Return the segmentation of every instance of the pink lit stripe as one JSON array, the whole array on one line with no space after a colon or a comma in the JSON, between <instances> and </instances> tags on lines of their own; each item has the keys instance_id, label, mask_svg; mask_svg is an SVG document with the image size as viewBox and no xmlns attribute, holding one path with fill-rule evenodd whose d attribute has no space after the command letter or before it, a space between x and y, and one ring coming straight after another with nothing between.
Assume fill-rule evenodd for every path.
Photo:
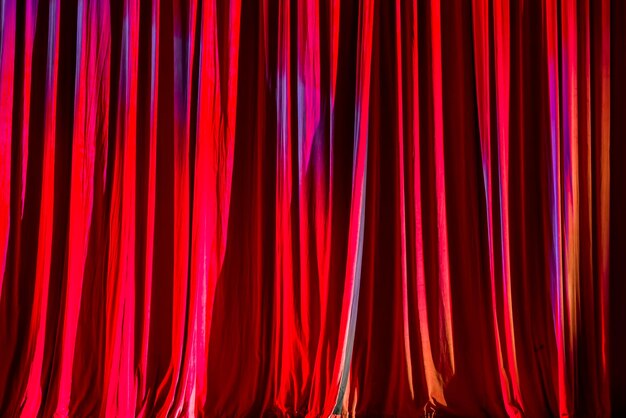
<instances>
[{"instance_id":1,"label":"pink lit stripe","mask_svg":"<svg viewBox=\"0 0 626 418\"><path fill-rule=\"evenodd\" d=\"M561 47L562 89L562 116L563 120L562 143L562 197L563 229L562 233L563 243L563 278L564 282L563 307L563 320L566 324L564 331L564 344L566 367L565 371L568 408L574 411L576 399L573 386L577 354L578 321L580 313L580 279L579 264L580 260L579 251L580 246L579 231L578 117L578 85L577 34L577 1L570 1L561 3L561 31L562 43Z\"/></svg>"},{"instance_id":2,"label":"pink lit stripe","mask_svg":"<svg viewBox=\"0 0 626 418\"><path fill-rule=\"evenodd\" d=\"M135 285L133 278L135 274L135 182L137 93L137 74L139 14L139 0L125 0L123 12L122 52L120 64L120 77L118 89L118 104L119 110L115 133L116 151L114 160L112 193L109 226L110 241L108 259L106 298L106 346L104 388L105 393L101 413L128 416L135 412L134 347Z\"/></svg>"},{"instance_id":3,"label":"pink lit stripe","mask_svg":"<svg viewBox=\"0 0 626 418\"><path fill-rule=\"evenodd\" d=\"M60 10L60 0L50 0L49 6L45 101L44 135L43 142L43 167L41 201L39 220L36 273L32 314L28 338L28 376L26 390L20 403L22 407L21 412L24 416L34 416L38 413L42 399L41 380L46 330L46 316L48 304L48 296L52 243L54 200L54 176L57 88Z\"/></svg>"},{"instance_id":4,"label":"pink lit stripe","mask_svg":"<svg viewBox=\"0 0 626 418\"><path fill-rule=\"evenodd\" d=\"M316 132L320 124L320 108L321 104L320 89L320 27L319 4L314 0L298 1L297 26L297 101L298 123L298 161L300 252L300 262L299 293L292 296L300 302L297 314L301 323L301 333L297 333L297 326L292 331L297 347L294 357L303 359L297 374L307 377L310 366L306 360L306 354L301 350L308 345L310 338L309 298L311 278L310 274L319 268L321 257L318 256L318 264L314 266L311 255L317 250L319 255L320 247L310 248L310 242L321 243L322 221L324 215L322 187L314 176L319 169L312 155L313 143L316 139ZM319 200L312 200L310 196L319 196ZM302 384L294 383L294 386L302 388ZM293 381L301 382L302 376ZM312 202L314 211L309 211ZM303 396L295 392L296 398ZM309 225L314 225L312 230Z\"/></svg>"},{"instance_id":5,"label":"pink lit stripe","mask_svg":"<svg viewBox=\"0 0 626 418\"><path fill-rule=\"evenodd\" d=\"M290 40L291 22L291 5L289 1L280 1L279 5L277 75L277 89L276 93L277 113L276 218L276 248L275 297L279 302L275 309L278 323L276 328L283 331L277 333L273 360L274 368L274 382L278 407L285 412L288 405L298 405L296 387L302 384L296 365L298 354L294 345L300 345L297 336L298 330L296 322L298 314L294 305L295 298L293 282L295 280L292 249L292 219L291 215L292 199L292 140L291 109L292 103L290 91L291 87L291 44Z\"/></svg>"},{"instance_id":6,"label":"pink lit stripe","mask_svg":"<svg viewBox=\"0 0 626 418\"><path fill-rule=\"evenodd\" d=\"M25 17L24 40L24 62L23 77L24 75L22 101L23 105L22 109L21 150L21 200L20 213L23 217L25 191L26 193L26 182L28 154L29 131L32 71L33 47L35 34L35 30L39 0L25 0Z\"/></svg>"},{"instance_id":7,"label":"pink lit stripe","mask_svg":"<svg viewBox=\"0 0 626 418\"><path fill-rule=\"evenodd\" d=\"M562 238L561 233L562 229L561 186L561 135L559 125L560 116L558 66L558 49L557 16L556 1L549 0L545 6L548 77L550 120L551 158L551 183L552 188L550 197L552 226L552 244L553 258L551 262L553 313L557 351L557 371L559 415L568 415L570 411L570 395L567 387L565 341L564 331L563 282L563 263Z\"/></svg>"},{"instance_id":8,"label":"pink lit stripe","mask_svg":"<svg viewBox=\"0 0 626 418\"><path fill-rule=\"evenodd\" d=\"M340 18L340 0L331 0L331 7L330 11L331 15L331 60L330 69L331 73L330 86L331 89L330 100L331 107L334 107L336 90L337 74L338 52Z\"/></svg>"},{"instance_id":9,"label":"pink lit stripe","mask_svg":"<svg viewBox=\"0 0 626 418\"><path fill-rule=\"evenodd\" d=\"M311 230L310 226L317 219L310 219L316 215L310 213L310 197L315 187L309 180L315 169L310 163L314 136L320 120L320 45L319 26L319 6L317 1L311 0L303 0L298 3L297 12L297 101L298 123L297 140L298 154L299 216L300 246L300 273L301 294L297 296L306 304L301 311L303 315L307 316L306 301L301 295L309 295L310 274L315 267L311 262L313 251L310 247L311 237L315 237L316 230ZM309 321L305 317L302 322L304 327L308 328ZM308 330L304 329L304 334L308 335Z\"/></svg>"},{"instance_id":10,"label":"pink lit stripe","mask_svg":"<svg viewBox=\"0 0 626 418\"><path fill-rule=\"evenodd\" d=\"M3 281L5 270L10 221L10 200L11 154L11 139L12 123L15 45L16 25L16 7L15 0L3 0L1 5L2 9L2 21L0 37L0 155L0 301L2 296Z\"/></svg>"}]
</instances>

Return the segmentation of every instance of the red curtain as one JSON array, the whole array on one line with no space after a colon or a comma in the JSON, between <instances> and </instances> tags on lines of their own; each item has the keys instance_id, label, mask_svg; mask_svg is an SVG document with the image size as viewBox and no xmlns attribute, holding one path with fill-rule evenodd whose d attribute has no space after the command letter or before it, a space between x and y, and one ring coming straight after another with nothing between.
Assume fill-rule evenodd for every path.
<instances>
[{"instance_id":1,"label":"red curtain","mask_svg":"<svg viewBox=\"0 0 626 418\"><path fill-rule=\"evenodd\" d=\"M327 416L331 414L366 416L618 416L626 413L626 307L626 185L626 3L617 0L473 1L298 0L0 0L0 416Z\"/></svg>"}]
</instances>

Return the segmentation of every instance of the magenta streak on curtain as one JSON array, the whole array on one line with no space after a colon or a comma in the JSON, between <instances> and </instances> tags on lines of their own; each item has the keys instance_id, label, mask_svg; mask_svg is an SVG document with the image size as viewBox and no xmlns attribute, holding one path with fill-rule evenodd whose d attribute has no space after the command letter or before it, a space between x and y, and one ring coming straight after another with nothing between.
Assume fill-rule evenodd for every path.
<instances>
[{"instance_id":1,"label":"magenta streak on curtain","mask_svg":"<svg viewBox=\"0 0 626 418\"><path fill-rule=\"evenodd\" d=\"M335 392L334 413L340 413L344 395L349 376L350 365L356 325L362 258L365 209L365 198L367 171L367 156L371 67L374 1L365 1L359 4L359 25L357 49L357 63L355 117L354 126L354 141L351 202L348 241L348 251L339 336L341 355L336 357L333 376L336 380L327 388L331 394ZM325 405L324 411L329 411L334 405ZM327 396L329 402L334 396Z\"/></svg>"},{"instance_id":2,"label":"magenta streak on curtain","mask_svg":"<svg viewBox=\"0 0 626 418\"><path fill-rule=\"evenodd\" d=\"M440 0L434 0L430 6L430 19L432 58L432 76L434 124L435 170L435 179L437 195L438 252L439 258L439 287L441 295L439 309L439 350L442 356L435 362L443 382L447 382L455 372L454 344L452 330L452 320L448 249L447 217L444 154L444 139L442 89L441 25L440 8ZM440 401L445 404L443 397Z\"/></svg>"},{"instance_id":3,"label":"magenta streak on curtain","mask_svg":"<svg viewBox=\"0 0 626 418\"><path fill-rule=\"evenodd\" d=\"M145 259L136 261L144 265L143 289L136 290L142 293L143 303L143 311L138 314L142 319L140 333L140 344L137 368L137 409L140 417L145 413L147 390L146 383L148 372L148 355L150 336L150 328L152 285L155 223L156 175L157 129L158 96L159 76L158 66L159 58L159 36L160 0L152 0L150 12L151 35L150 42L150 94L149 102L148 163L147 194L145 244Z\"/></svg>"},{"instance_id":4,"label":"magenta streak on curtain","mask_svg":"<svg viewBox=\"0 0 626 418\"><path fill-rule=\"evenodd\" d=\"M290 394L295 397L295 390L303 384L296 374L292 344L298 329L296 324L293 287L294 272L291 234L292 228L291 210L292 200L292 177L291 96L290 92L291 80L290 64L291 60L291 45L290 41L291 23L291 6L289 1L280 1L278 7L278 41L276 95L277 120L276 191L276 247L275 270L275 315L277 321L273 356L274 374L274 390L277 394L277 406L285 412L289 405L298 405L298 400L290 398Z\"/></svg>"},{"instance_id":5,"label":"magenta streak on curtain","mask_svg":"<svg viewBox=\"0 0 626 418\"><path fill-rule=\"evenodd\" d=\"M22 416L34 416L39 409L42 398L41 380L46 330L46 319L52 244L52 239L54 195L54 170L55 148L56 113L59 36L60 10L60 0L50 0L49 6L45 101L45 109L43 153L43 168L37 254L35 286L31 323L28 331L27 356L27 367L28 373L26 390L20 403Z\"/></svg>"},{"instance_id":6,"label":"magenta streak on curtain","mask_svg":"<svg viewBox=\"0 0 626 418\"><path fill-rule=\"evenodd\" d=\"M0 39L0 299L1 299L8 241L9 237L10 211L11 134L12 124L15 42L16 28L16 7L15 0L3 0L1 5L2 9L2 17Z\"/></svg>"},{"instance_id":7,"label":"magenta streak on curtain","mask_svg":"<svg viewBox=\"0 0 626 418\"><path fill-rule=\"evenodd\" d=\"M122 58L120 62L120 72L118 104L120 111L117 118L115 137L115 152L109 228L110 233L106 290L106 356L105 361L104 400L101 413L106 415L115 414L122 416L129 416L135 412L136 391L134 376L134 340L135 288L134 282L135 266L135 177L136 141L138 35L139 23L139 2L135 0L126 0L124 4L122 40Z\"/></svg>"},{"instance_id":8,"label":"magenta streak on curtain","mask_svg":"<svg viewBox=\"0 0 626 418\"><path fill-rule=\"evenodd\" d=\"M552 280L551 289L553 301L552 305L556 339L557 359L558 399L560 415L568 415L570 408L569 392L567 388L565 340L564 333L563 281L562 254L563 238L561 233L562 229L561 186L561 136L559 123L560 117L558 66L558 53L557 12L555 0L549 0L545 6L548 77L550 120L551 154L551 191L550 195L552 230L552 259L550 263Z\"/></svg>"},{"instance_id":9,"label":"magenta streak on curtain","mask_svg":"<svg viewBox=\"0 0 626 418\"><path fill-rule=\"evenodd\" d=\"M312 147L309 166L312 173L312 186L314 227L315 251L317 261L316 272L320 285L319 289L312 289L305 285L301 290L302 298L307 300L307 305L303 307L303 313L308 327L311 322L309 315L311 308L308 303L309 298L315 291L327 289L331 245L330 244L330 214L332 190L332 179L328 167L332 167L332 155L326 152L323 145L326 140L330 141L329 152L332 152L332 139L320 127L324 126L321 119L320 114L322 108L321 77L321 49L320 44L321 36L319 8L319 2L308 0L308 7L315 15L318 23L315 30L309 30L308 37L313 38L310 49L313 56L308 65L308 71L313 85L308 89L313 91L311 95L315 101L317 116L312 135ZM308 337L306 345L311 344L310 330L307 330ZM308 369L312 368L307 364ZM326 295L320 297L324 299Z\"/></svg>"},{"instance_id":10,"label":"magenta streak on curtain","mask_svg":"<svg viewBox=\"0 0 626 418\"><path fill-rule=\"evenodd\" d=\"M63 315L61 323L60 360L58 386L58 397L55 401L54 412L63 416L68 416L69 408L74 353L85 266L93 206L96 144L103 141L102 132L98 131L97 118L108 104L102 88L107 77L109 44L107 4L100 0L80 0L78 4L77 23L77 52L74 100L75 106L70 194L70 222L68 228L68 243Z\"/></svg>"},{"instance_id":11,"label":"magenta streak on curtain","mask_svg":"<svg viewBox=\"0 0 626 418\"><path fill-rule=\"evenodd\" d=\"M560 199L562 203L563 229L563 272L564 288L563 300L564 342L567 377L566 389L568 393L568 400L575 401L574 387L575 367L577 355L578 319L580 313L579 254L579 184L578 161L578 97L577 89L578 67L576 37L577 31L576 12L577 1L561 3L561 31L562 105L563 130L562 135L562 191L563 195ZM567 406L573 410L574 404Z\"/></svg>"},{"instance_id":12,"label":"magenta streak on curtain","mask_svg":"<svg viewBox=\"0 0 626 418\"><path fill-rule=\"evenodd\" d=\"M317 231L309 231L309 197L311 193L307 179L314 167L310 167L312 147L316 130L319 124L320 116L320 76L319 13L317 1L304 0L298 3L297 81L298 135L298 168L300 225L300 244L301 281L305 286L310 280L309 276L312 266L310 261L309 236ZM303 293L308 293L306 287L302 289Z\"/></svg>"},{"instance_id":13,"label":"magenta streak on curtain","mask_svg":"<svg viewBox=\"0 0 626 418\"><path fill-rule=\"evenodd\" d=\"M398 128L397 135L397 159L398 163L396 180L398 200L398 205L400 212L399 216L401 264L400 268L402 280L402 304L403 334L406 366L407 366L406 374L412 399L415 395L413 386L410 337L409 332L409 301L407 277L407 239L406 235L405 190L404 143L404 135L403 128L404 124L403 115L402 58L402 40L401 36L402 30L401 2L396 2L395 7L395 14L396 34L395 43L397 90L397 124Z\"/></svg>"}]
</instances>

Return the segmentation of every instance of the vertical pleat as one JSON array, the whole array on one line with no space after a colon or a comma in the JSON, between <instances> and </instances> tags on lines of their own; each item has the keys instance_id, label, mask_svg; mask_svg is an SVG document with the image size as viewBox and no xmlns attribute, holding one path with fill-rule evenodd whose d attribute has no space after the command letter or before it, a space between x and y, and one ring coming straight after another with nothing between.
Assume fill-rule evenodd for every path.
<instances>
[{"instance_id":1,"label":"vertical pleat","mask_svg":"<svg viewBox=\"0 0 626 418\"><path fill-rule=\"evenodd\" d=\"M153 263L154 252L156 189L157 127L159 75L159 40L160 0L149 1L147 21L148 30L145 42L140 48L148 47L149 59L143 66L149 74L145 83L147 90L143 99L146 104L143 111L144 123L144 130L140 131L138 126L138 138L137 149L138 154L137 173L138 203L137 214L145 213L145 225L138 221L137 236L137 261L136 265L137 273L137 314L136 318L138 354L136 358L137 376L137 412L143 417L146 413L149 389L148 385L149 367L150 327L152 306ZM141 198L142 189L144 190L145 202L142 206ZM139 157L142 156L143 166Z\"/></svg>"},{"instance_id":2,"label":"vertical pleat","mask_svg":"<svg viewBox=\"0 0 626 418\"><path fill-rule=\"evenodd\" d=\"M407 378L412 399L415 395L413 385L413 378L411 354L411 346L409 328L409 318L408 271L407 261L406 212L405 182L404 180L405 170L404 163L405 159L404 138L404 128L403 90L402 75L403 66L402 57L403 53L402 46L402 32L401 5L396 2L395 11L396 38L395 43L396 65L397 125L398 126L397 143L397 157L398 165L397 184L398 206L399 216L398 220L399 224L400 244L400 269L402 280L402 312L403 334Z\"/></svg>"},{"instance_id":3,"label":"vertical pleat","mask_svg":"<svg viewBox=\"0 0 626 418\"><path fill-rule=\"evenodd\" d=\"M58 56L59 44L60 2L56 0L50 0L48 14L48 30L45 93L43 141L42 181L41 190L37 247L36 268L34 280L33 308L26 349L28 354L25 368L28 372L25 391L20 404L20 413L27 416L36 414L41 405L43 395L41 382L43 367L43 361L46 332L48 299L52 245L52 228L54 204L54 171L57 96Z\"/></svg>"},{"instance_id":4,"label":"vertical pleat","mask_svg":"<svg viewBox=\"0 0 626 418\"><path fill-rule=\"evenodd\" d=\"M209 1L202 4L200 43L198 47L200 55L197 108L197 135L195 155L195 165L191 255L191 275L199 277L195 318L198 335L196 354L197 381L196 396L199 410L204 406L207 396L207 359L212 328L213 309L216 286L222 270L227 240L227 231L230 207L237 101L237 83L241 3L237 1L230 2L227 9L227 24L218 27L219 18L217 2ZM224 48L219 48L220 32L229 36L224 38Z\"/></svg>"},{"instance_id":5,"label":"vertical pleat","mask_svg":"<svg viewBox=\"0 0 626 418\"><path fill-rule=\"evenodd\" d=\"M502 295L504 340L506 349L506 366L511 392L510 397L507 401L509 415L519 414L519 407L523 408L519 382L514 324L514 313L517 309L513 306L510 252L510 165L509 160L510 98L510 79L511 75L510 52L510 17L509 2L494 2L494 49L496 101L496 112L498 155L498 172L499 184L498 197L500 205L500 239L502 263Z\"/></svg>"},{"instance_id":6,"label":"vertical pleat","mask_svg":"<svg viewBox=\"0 0 626 418\"><path fill-rule=\"evenodd\" d=\"M25 194L26 192L26 182L28 155L29 123L30 119L31 91L32 68L33 56L33 50L37 18L37 13L39 0L26 0L25 5L24 42L23 75L22 109L21 164L21 196L20 215L23 216Z\"/></svg>"},{"instance_id":7,"label":"vertical pleat","mask_svg":"<svg viewBox=\"0 0 626 418\"><path fill-rule=\"evenodd\" d=\"M109 222L109 244L106 286L106 348L104 386L104 400L101 413L106 414L130 415L135 409L134 350L135 284L133 279L135 272L135 180L137 94L138 34L139 4L137 0L126 0L123 5L122 16L123 21L119 84L118 89L118 111L114 135L115 150L113 160L113 170L110 215Z\"/></svg>"},{"instance_id":8,"label":"vertical pleat","mask_svg":"<svg viewBox=\"0 0 626 418\"><path fill-rule=\"evenodd\" d=\"M2 294L2 288L5 271L8 240L9 238L11 185L10 184L11 160L11 142L13 99L16 26L16 1L8 0L2 2L2 23L0 37L0 155L0 298Z\"/></svg>"},{"instance_id":9,"label":"vertical pleat","mask_svg":"<svg viewBox=\"0 0 626 418\"><path fill-rule=\"evenodd\" d=\"M15 21L16 7L13 1L3 2L2 30L0 44L0 93L2 97L0 104L0 150L0 156L2 168L0 172L0 189L2 193L0 200L0 245L0 296L2 287L2 278L4 277L9 228L10 184L11 139L14 71L15 43Z\"/></svg>"},{"instance_id":10,"label":"vertical pleat","mask_svg":"<svg viewBox=\"0 0 626 418\"><path fill-rule=\"evenodd\" d=\"M174 211L173 215L174 237L173 247L174 251L172 307L171 356L167 372L156 393L157 398L165 397L156 415L161 416L181 414L193 391L194 371L193 365L189 368L183 360L194 358L194 320L188 313L189 289L188 271L190 218L189 210L190 204L190 138L192 69L195 50L195 37L197 5L195 1L187 2L173 2L173 16L165 16L173 19L174 42L173 49L174 102L173 153L174 158L173 187Z\"/></svg>"},{"instance_id":11,"label":"vertical pleat","mask_svg":"<svg viewBox=\"0 0 626 418\"><path fill-rule=\"evenodd\" d=\"M437 349L438 355L434 363L440 378L443 382L447 382L454 373L454 347L452 329L452 313L449 270L447 219L445 170L444 155L444 137L442 91L441 24L440 2L435 0L430 3L430 20L429 24L431 48L431 69L433 130L435 179L438 264L438 286L440 297L437 303ZM432 394L436 400L445 404L445 399L436 399L436 392Z\"/></svg>"},{"instance_id":12,"label":"vertical pleat","mask_svg":"<svg viewBox=\"0 0 626 418\"><path fill-rule=\"evenodd\" d=\"M575 361L575 367L580 368L576 375L591 372L592 379L595 385L601 384L596 373L590 371L598 356L595 345L591 341L595 340L596 332L592 313L597 305L593 283L593 211L591 133L591 72L590 49L590 22L585 17L589 15L590 5L588 0L578 1L577 20L578 27L577 34L577 46L578 76L576 82L577 94L575 106L580 116L576 133L578 137L579 194L579 241L580 245L579 290L581 294L578 301L580 323L576 346L577 354ZM602 409L600 400L596 393L587 394L580 384L576 384L574 390L582 405L582 410L593 410ZM586 306L582 304L582 294L594 295Z\"/></svg>"},{"instance_id":13,"label":"vertical pleat","mask_svg":"<svg viewBox=\"0 0 626 418\"><path fill-rule=\"evenodd\" d=\"M596 201L595 199L596 226L597 256L596 272L597 276L596 287L600 293L597 299L600 321L596 325L600 334L599 341L600 359L596 359L600 382L598 389L601 401L601 411L607 414L618 413L618 409L611 410L611 404L620 405L614 400L610 400L609 392L618 394L619 388L609 387L609 344L610 339L609 316L609 292L611 280L614 276L610 276L609 265L609 256L611 189L611 162L610 153L612 128L611 123L611 95L617 93L611 93L611 60L614 55L611 50L611 44L610 35L615 28L611 28L611 7L615 7L610 1L604 0L598 3L593 3L594 44L596 47L594 57L594 90L595 97L591 100L594 105L592 123L595 128L592 134L595 142L595 177Z\"/></svg>"},{"instance_id":14,"label":"vertical pleat","mask_svg":"<svg viewBox=\"0 0 626 418\"><path fill-rule=\"evenodd\" d=\"M277 323L275 327L275 346L272 360L275 368L274 373L275 380L273 389L277 394L277 406L283 411L293 405L294 410L298 408L297 390L302 387L301 375L297 371L296 359L300 357L298 349L301 345L296 324L298 313L295 309L295 298L293 279L295 275L292 239L292 197L293 189L292 170L292 121L291 84L292 80L291 69L291 5L289 1L279 2L276 92L277 120L276 189L276 236L275 297L276 303L275 312ZM303 263L304 270L308 272L306 263Z\"/></svg>"},{"instance_id":15,"label":"vertical pleat","mask_svg":"<svg viewBox=\"0 0 626 418\"><path fill-rule=\"evenodd\" d=\"M557 2L550 1L545 4L545 20L547 64L547 73L549 101L550 163L550 188L551 246L550 275L551 281L552 312L555 330L555 338L557 353L557 378L559 415L567 415L571 401L571 395L567 387L566 364L566 358L564 312L563 256L562 223L562 202L560 197L562 192L561 177L561 165L560 91L559 82Z\"/></svg>"},{"instance_id":16,"label":"vertical pleat","mask_svg":"<svg viewBox=\"0 0 626 418\"><path fill-rule=\"evenodd\" d=\"M335 363L334 374L339 380L331 384L329 388L330 395L336 391L337 397L334 407L335 414L340 412L348 380L352 353L357 316L360 279L362 265L363 235L365 212L365 196L367 172L368 128L369 119L370 87L372 44L374 13L374 1L366 1L360 5L358 13L359 17L357 49L357 66L354 126L354 153L352 169L352 190L351 195L346 272L344 282L343 299L339 338L341 355L336 357Z\"/></svg>"},{"instance_id":17,"label":"vertical pleat","mask_svg":"<svg viewBox=\"0 0 626 418\"><path fill-rule=\"evenodd\" d=\"M315 237L315 230L310 230L314 223L310 218L316 216L310 212L310 198L314 190L309 179L315 169L311 160L312 146L319 126L320 112L320 47L319 24L319 8L316 2L306 0L299 3L297 9L297 98L298 120L298 165L300 254L301 276L304 293L312 276L317 268L313 254L313 248L309 248L312 236Z\"/></svg>"},{"instance_id":18,"label":"vertical pleat","mask_svg":"<svg viewBox=\"0 0 626 418\"><path fill-rule=\"evenodd\" d=\"M445 403L443 391L443 384L440 373L436 365L433 350L433 344L436 344L436 339L432 338L429 323L430 314L428 309L426 285L424 243L422 196L421 154L419 85L418 78L419 74L418 33L418 7L416 4L413 8L412 24L413 28L412 51L412 72L413 76L412 103L413 128L412 133L412 153L413 189L414 197L413 201L414 221L415 275L416 279L417 307L419 315L419 328L421 341L423 365L428 394L430 399L440 403Z\"/></svg>"},{"instance_id":19,"label":"vertical pleat","mask_svg":"<svg viewBox=\"0 0 626 418\"><path fill-rule=\"evenodd\" d=\"M210 187L217 174L211 169L216 166L211 159L213 143L223 140L225 131L220 119L221 109L219 59L217 45L216 5L213 1L203 2L201 16L199 53L200 61L198 92L198 115L197 120L198 134L195 153L194 195L192 220L191 263L190 270L192 278L196 277L195 305L190 312L194 322L194 331L198 333L195 351L197 373L196 386L197 406L202 407L206 398L206 372L207 340L210 335L210 322L215 284L219 272L218 265L219 257L216 253L216 230L210 226L215 225L217 212L211 196L218 193L217 181L214 188Z\"/></svg>"},{"instance_id":20,"label":"vertical pleat","mask_svg":"<svg viewBox=\"0 0 626 418\"><path fill-rule=\"evenodd\" d=\"M83 14L77 13L77 19L95 19L95 29L82 32L86 37L77 37L77 45L80 38L89 62L85 71L76 70L76 83L86 83L91 86L91 94L84 97L86 113L83 125L80 119L75 119L74 130L81 130L93 140L93 159L91 221L88 226L84 271L77 321L73 357L67 355L65 362L61 359L59 367L69 369L65 372L73 371L70 379L57 381L59 393L58 404L52 404L52 408L60 410L65 406L64 402L69 399L69 415L95 415L101 409L104 378L105 340L104 326L105 322L105 284L107 256L106 237L108 233L108 222L103 222L108 216L108 192L107 173L112 167L107 165L109 146L109 124L111 88L111 73L112 35L110 7L106 1L91 1L88 8L83 2ZM66 310L75 301L65 296ZM74 197L70 196L70 208ZM77 283L80 278L73 278ZM90 41L85 44L82 39Z\"/></svg>"},{"instance_id":21,"label":"vertical pleat","mask_svg":"<svg viewBox=\"0 0 626 418\"><path fill-rule=\"evenodd\" d=\"M565 335L565 344L568 378L568 386L569 398L572 399L571 411L575 410L575 394L573 385L575 377L574 365L578 356L577 345L579 330L580 300L580 289L579 280L580 276L579 203L578 125L578 88L577 83L578 75L577 44L576 40L577 26L577 2L573 1L568 3L561 3L561 39L563 39L561 47L562 119L562 175L563 183L562 187L563 215L563 238L564 244L563 253L564 307Z\"/></svg>"},{"instance_id":22,"label":"vertical pleat","mask_svg":"<svg viewBox=\"0 0 626 418\"><path fill-rule=\"evenodd\" d=\"M500 372L500 385L509 416L519 415L523 407L519 388L513 315L509 236L509 164L510 52L509 2L494 2L492 11L488 1L473 1L473 7L476 83L481 145L483 176L485 188L489 250L489 268L492 305L496 347ZM495 73L497 144L496 150L498 186L496 198L498 205L494 207L492 162L491 105L491 89L490 20L493 21L493 36L495 47L494 61ZM501 224L494 230L494 209L499 207L499 213L495 213L495 220ZM501 236L497 241L493 236L499 229ZM495 271L497 265L502 266L502 272ZM495 242L500 243L500 248L495 249ZM496 256L500 259L498 263L494 262ZM502 284L495 283L501 277ZM502 315L497 307L502 306Z\"/></svg>"}]
</instances>

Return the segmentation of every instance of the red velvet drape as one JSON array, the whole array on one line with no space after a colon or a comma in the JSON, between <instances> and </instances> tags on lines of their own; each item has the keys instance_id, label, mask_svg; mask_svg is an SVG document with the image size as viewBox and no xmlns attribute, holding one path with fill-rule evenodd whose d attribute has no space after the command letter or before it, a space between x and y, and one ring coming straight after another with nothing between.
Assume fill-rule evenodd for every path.
<instances>
[{"instance_id":1,"label":"red velvet drape","mask_svg":"<svg viewBox=\"0 0 626 418\"><path fill-rule=\"evenodd\" d=\"M626 184L626 4L620 1L372 0L0 0L0 416L262 416L352 414L359 416L619 416L626 413L626 304Z\"/></svg>"}]
</instances>

